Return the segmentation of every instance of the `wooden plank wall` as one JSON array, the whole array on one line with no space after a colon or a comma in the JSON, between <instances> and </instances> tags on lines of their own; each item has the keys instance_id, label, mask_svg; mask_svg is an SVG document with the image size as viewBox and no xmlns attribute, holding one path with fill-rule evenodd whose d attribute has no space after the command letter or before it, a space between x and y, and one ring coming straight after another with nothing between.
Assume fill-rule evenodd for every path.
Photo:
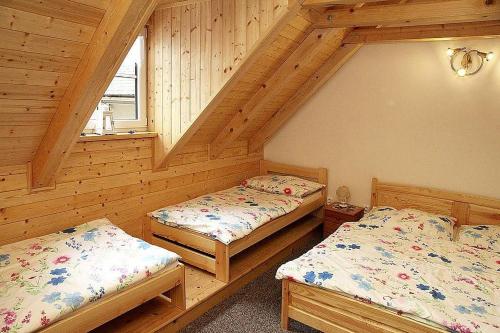
<instances>
[{"instance_id":1,"label":"wooden plank wall","mask_svg":"<svg viewBox=\"0 0 500 333\"><path fill-rule=\"evenodd\" d=\"M27 165L0 167L0 245L57 231L67 227L105 216L131 234L138 237L142 237L147 212L200 195L239 184L244 179L258 174L259 170L258 162L262 157L262 152L248 155L246 142L237 142L225 151L220 159L208 161L208 145L188 145L172 162L168 170L154 173L151 168L153 138L84 142L77 144L56 181L56 189L47 191L29 194L27 186Z\"/></svg>"},{"instance_id":2,"label":"wooden plank wall","mask_svg":"<svg viewBox=\"0 0 500 333\"><path fill-rule=\"evenodd\" d=\"M108 6L110 0L80 0L76 1L64 0L42 2L38 1L5 0L0 2L0 73L0 146L0 165L9 165L26 163L30 160L37 148L81 58Z\"/></svg>"},{"instance_id":3,"label":"wooden plank wall","mask_svg":"<svg viewBox=\"0 0 500 333\"><path fill-rule=\"evenodd\" d=\"M55 189L31 193L28 187L29 167L21 162L11 166L0 166L0 245L57 231L67 227L105 216L134 236L143 237L147 212L210 192L239 184L241 180L259 174L259 161L263 156L262 151L249 154L247 141L235 141L216 159L209 159L209 142L188 143L169 164L168 170L152 171L155 140L155 138L113 139L92 142L89 138L80 139L57 177ZM148 35L149 47L149 114L152 119L162 119L154 127L163 138L181 134L210 99L233 73L248 51L272 24L286 4L287 0L207 0L191 4L157 10L153 16ZM39 119L32 114L44 113L49 120L57 101L20 98L13 99L0 97L0 106L13 105L0 110L23 111L31 122ZM23 134L42 136L45 129L28 128L23 123ZM5 143L2 138L0 145L9 146L17 142ZM9 63L0 56L0 66ZM92 0L103 5L106 0ZM57 71L55 67L46 72Z\"/></svg>"},{"instance_id":4,"label":"wooden plank wall","mask_svg":"<svg viewBox=\"0 0 500 333\"><path fill-rule=\"evenodd\" d=\"M156 10L150 22L148 33L149 37L150 83L149 91L155 91L150 95L149 114L153 115L150 120L150 128L159 133L160 144L167 149L186 130L206 105L235 71L246 54L275 20L288 4L288 0L207 0L191 4Z\"/></svg>"}]
</instances>

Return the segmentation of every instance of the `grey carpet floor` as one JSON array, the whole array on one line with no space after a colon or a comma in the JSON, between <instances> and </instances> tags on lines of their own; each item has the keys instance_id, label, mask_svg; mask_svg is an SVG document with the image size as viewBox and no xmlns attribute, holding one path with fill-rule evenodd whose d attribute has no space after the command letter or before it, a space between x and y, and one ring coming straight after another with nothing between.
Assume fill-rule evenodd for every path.
<instances>
[{"instance_id":1,"label":"grey carpet floor","mask_svg":"<svg viewBox=\"0 0 500 333\"><path fill-rule=\"evenodd\" d=\"M285 332L280 327L281 285L281 281L275 280L275 273L281 263L247 285L238 292L223 302L216 306L185 328L180 332L187 333L195 332L206 333L218 333L245 332L280 333ZM291 320L290 325L290 331L297 333L317 333L318 331L304 325L295 321ZM305 252L319 242L319 240L302 249L301 253ZM287 261L294 258L288 258Z\"/></svg>"}]
</instances>

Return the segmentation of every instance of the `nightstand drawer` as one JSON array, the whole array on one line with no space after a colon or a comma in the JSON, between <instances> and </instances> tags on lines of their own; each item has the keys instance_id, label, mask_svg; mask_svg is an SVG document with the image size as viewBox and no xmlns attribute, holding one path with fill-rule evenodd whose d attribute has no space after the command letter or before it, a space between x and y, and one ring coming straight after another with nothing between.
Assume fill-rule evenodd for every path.
<instances>
[{"instance_id":1,"label":"nightstand drawer","mask_svg":"<svg viewBox=\"0 0 500 333\"><path fill-rule=\"evenodd\" d=\"M323 227L323 236L327 237L338 229L343 223L348 222L352 222L357 221L362 218L365 210L361 207L350 205L346 207L342 207L335 203L325 206L325 215Z\"/></svg>"},{"instance_id":2,"label":"nightstand drawer","mask_svg":"<svg viewBox=\"0 0 500 333\"><path fill-rule=\"evenodd\" d=\"M326 209L325 212L325 219L336 220L346 222L352 222L357 221L361 218L363 214L362 213L358 213L354 215L344 214Z\"/></svg>"},{"instance_id":3,"label":"nightstand drawer","mask_svg":"<svg viewBox=\"0 0 500 333\"><path fill-rule=\"evenodd\" d=\"M323 235L325 238L327 237L338 229L344 222L339 220L333 219L325 219L323 226Z\"/></svg>"}]
</instances>

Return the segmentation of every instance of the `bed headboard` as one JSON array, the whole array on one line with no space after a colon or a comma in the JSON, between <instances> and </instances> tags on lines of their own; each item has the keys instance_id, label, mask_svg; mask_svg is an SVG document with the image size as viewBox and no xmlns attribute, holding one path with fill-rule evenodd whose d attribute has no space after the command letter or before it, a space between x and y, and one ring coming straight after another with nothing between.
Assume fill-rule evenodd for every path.
<instances>
[{"instance_id":1,"label":"bed headboard","mask_svg":"<svg viewBox=\"0 0 500 333\"><path fill-rule=\"evenodd\" d=\"M260 175L273 174L290 175L310 180L322 184L327 185L327 168L314 168L302 167L284 164L265 160L260 160Z\"/></svg>"},{"instance_id":2,"label":"bed headboard","mask_svg":"<svg viewBox=\"0 0 500 333\"><path fill-rule=\"evenodd\" d=\"M413 208L433 213L444 214L457 218L459 225L469 224L470 225L493 224L500 225L500 199L490 198L436 189L380 182L374 177L372 181L371 206L391 206L398 209L407 208Z\"/></svg>"}]
</instances>

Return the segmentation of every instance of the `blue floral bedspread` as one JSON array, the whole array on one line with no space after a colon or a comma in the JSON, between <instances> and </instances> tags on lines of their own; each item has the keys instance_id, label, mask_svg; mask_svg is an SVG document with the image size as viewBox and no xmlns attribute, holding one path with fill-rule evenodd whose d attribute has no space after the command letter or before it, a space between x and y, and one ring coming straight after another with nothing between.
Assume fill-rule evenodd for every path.
<instances>
[{"instance_id":1,"label":"blue floral bedspread","mask_svg":"<svg viewBox=\"0 0 500 333\"><path fill-rule=\"evenodd\" d=\"M280 194L269 193L241 186L237 186L229 189L209 194L175 205L160 209L149 214L159 222L170 226L188 229L203 234L220 241L224 244L228 244L249 234L258 227L299 207L303 199Z\"/></svg>"},{"instance_id":2,"label":"blue floral bedspread","mask_svg":"<svg viewBox=\"0 0 500 333\"><path fill-rule=\"evenodd\" d=\"M287 279L339 292L390 308L405 316L446 327L450 331L463 333L476 332L500 332L499 304L500 300L500 253L479 249L456 242L439 239L419 237L397 233L384 227L382 222L366 220L359 223L346 223L335 233L302 256L281 266L276 275L276 279Z\"/></svg>"},{"instance_id":3,"label":"blue floral bedspread","mask_svg":"<svg viewBox=\"0 0 500 333\"><path fill-rule=\"evenodd\" d=\"M130 236L106 219L101 219L64 230L60 232L7 245L0 247L0 332L32 332L50 324L81 307L105 297L142 280L176 262L179 258L176 254L149 244L139 239Z\"/></svg>"}]
</instances>

